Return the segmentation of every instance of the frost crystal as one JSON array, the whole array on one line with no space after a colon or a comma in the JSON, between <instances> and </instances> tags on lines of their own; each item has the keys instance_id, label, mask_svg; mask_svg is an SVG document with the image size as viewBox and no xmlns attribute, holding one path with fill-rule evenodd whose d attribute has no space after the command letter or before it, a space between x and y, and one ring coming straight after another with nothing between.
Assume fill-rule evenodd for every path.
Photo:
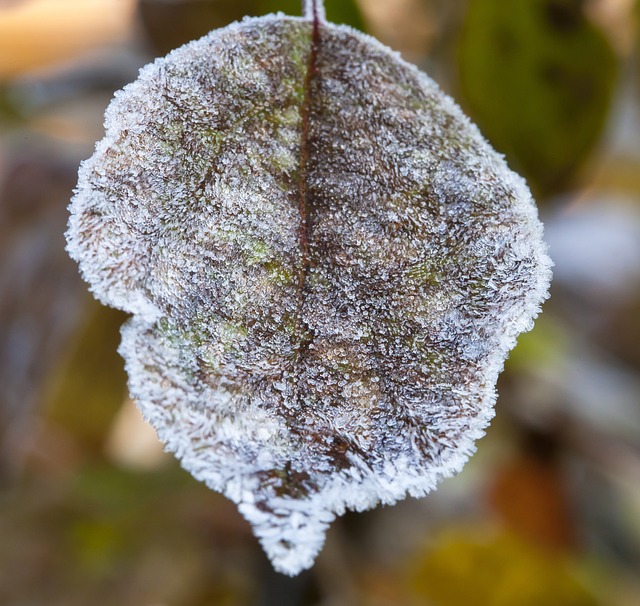
<instances>
[{"instance_id":1,"label":"frost crystal","mask_svg":"<svg viewBox=\"0 0 640 606\"><path fill-rule=\"evenodd\" d=\"M106 115L106 136L81 168L68 231L69 250L98 299L134 315L124 328L121 352L126 361L132 395L165 444L194 476L237 503L277 569L292 575L311 565L331 521L347 509L361 510L430 492L440 479L460 470L493 414L496 378L519 332L529 330L549 287L550 265L535 208L525 183L508 168L451 100L430 79L376 41L350 29L312 20L275 15L233 24L185 46L141 70L139 79L117 94Z\"/></svg>"}]
</instances>

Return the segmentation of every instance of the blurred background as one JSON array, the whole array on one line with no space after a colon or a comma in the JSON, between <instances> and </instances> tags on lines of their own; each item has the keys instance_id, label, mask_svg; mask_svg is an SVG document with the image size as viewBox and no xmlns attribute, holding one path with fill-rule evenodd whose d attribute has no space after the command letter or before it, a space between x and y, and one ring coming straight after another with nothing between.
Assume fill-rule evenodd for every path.
<instances>
[{"instance_id":1,"label":"blurred background","mask_svg":"<svg viewBox=\"0 0 640 606\"><path fill-rule=\"evenodd\" d=\"M532 332L522 336L500 380L497 416L465 470L429 496L335 521L315 568L293 579L274 573L235 505L196 482L162 448L127 397L123 364L116 351L124 315L94 303L65 252L63 235L79 162L88 157L103 134L102 115L114 91L136 78L139 67L185 42L244 16L277 11L299 14L298 0L0 0L0 604L14 606L265 606L269 605L364 606L637 606L640 602L640 116L638 4L627 0L327 0L328 18L369 32L424 69L461 104L514 169L526 176L536 197L556 267L552 295Z\"/></svg>"}]
</instances>

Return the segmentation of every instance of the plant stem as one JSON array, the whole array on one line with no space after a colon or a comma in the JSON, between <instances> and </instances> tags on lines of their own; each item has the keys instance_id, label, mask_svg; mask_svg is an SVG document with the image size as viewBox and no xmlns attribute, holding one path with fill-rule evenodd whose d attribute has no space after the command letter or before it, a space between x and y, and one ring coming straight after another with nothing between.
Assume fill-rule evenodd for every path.
<instances>
[{"instance_id":1,"label":"plant stem","mask_svg":"<svg viewBox=\"0 0 640 606\"><path fill-rule=\"evenodd\" d=\"M318 24L320 22L324 22L326 19L325 9L324 4L324 0L303 0L303 17L313 20L314 24Z\"/></svg>"}]
</instances>

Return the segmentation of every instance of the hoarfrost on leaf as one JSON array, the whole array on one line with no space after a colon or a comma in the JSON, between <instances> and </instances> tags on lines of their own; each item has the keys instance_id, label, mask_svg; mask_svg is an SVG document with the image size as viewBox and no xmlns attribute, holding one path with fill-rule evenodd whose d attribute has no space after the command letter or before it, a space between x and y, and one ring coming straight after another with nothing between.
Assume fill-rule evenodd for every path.
<instances>
[{"instance_id":1,"label":"hoarfrost on leaf","mask_svg":"<svg viewBox=\"0 0 640 606\"><path fill-rule=\"evenodd\" d=\"M106 136L81 168L67 235L69 251L98 299L134 315L124 328L121 349L129 375L131 394L167 446L193 475L237 503L278 570L292 575L312 565L330 522L347 509L361 510L430 492L440 479L460 470L493 414L496 378L519 332L529 329L549 286L550 264L530 192L455 105L429 78L368 36L323 21L308 2L305 19L274 15L233 24L179 49L143 69L138 80L117 94L106 114Z\"/></svg>"}]
</instances>

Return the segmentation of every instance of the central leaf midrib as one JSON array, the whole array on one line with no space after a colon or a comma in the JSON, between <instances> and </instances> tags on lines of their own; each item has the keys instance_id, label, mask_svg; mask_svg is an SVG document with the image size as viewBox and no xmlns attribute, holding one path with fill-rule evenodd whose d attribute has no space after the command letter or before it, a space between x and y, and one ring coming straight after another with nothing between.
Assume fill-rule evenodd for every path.
<instances>
[{"instance_id":1,"label":"central leaf midrib","mask_svg":"<svg viewBox=\"0 0 640 606\"><path fill-rule=\"evenodd\" d=\"M304 290L310 263L309 256L309 204L308 193L309 153L309 126L312 82L316 72L320 38L320 25L318 17L313 15L309 54L303 89L304 93L301 109L301 136L300 159L299 200L299 224L298 235L300 251L300 267L298 275L297 296L297 308L293 342L296 349L293 364L293 398L296 403L299 398L299 367L307 346L302 337L302 313L304 301Z\"/></svg>"}]
</instances>

